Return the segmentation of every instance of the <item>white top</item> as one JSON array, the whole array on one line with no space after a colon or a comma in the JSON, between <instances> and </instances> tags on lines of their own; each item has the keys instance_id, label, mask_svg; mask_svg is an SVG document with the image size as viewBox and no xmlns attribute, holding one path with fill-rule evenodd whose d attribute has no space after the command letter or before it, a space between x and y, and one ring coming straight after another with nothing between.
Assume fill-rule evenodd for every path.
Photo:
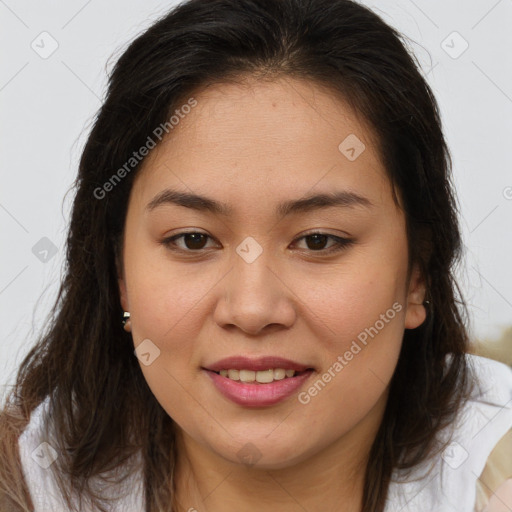
<instances>
[{"instance_id":1,"label":"white top","mask_svg":"<svg viewBox=\"0 0 512 512\"><path fill-rule=\"evenodd\" d=\"M471 399L467 401L455 424L438 433L438 439L447 440L452 433L451 441L441 456L432 461L415 466L404 483L398 483L398 472L394 472L394 482L390 485L386 512L473 512L475 506L476 484L494 447L512 426L512 369L505 364L479 356L467 354L470 363L480 383L481 389L476 388ZM425 473L432 467L430 474Z\"/></svg>"},{"instance_id":2,"label":"white top","mask_svg":"<svg viewBox=\"0 0 512 512\"><path fill-rule=\"evenodd\" d=\"M460 413L457 422L438 433L439 438L445 440L452 434L451 442L443 455L412 468L409 474L394 471L385 512L474 512L477 479L483 471L487 459L494 447L512 426L512 369L506 365L483 357L468 354L467 357L481 384L481 390L477 388ZM29 423L19 439L19 451L24 474L34 506L34 512L67 512L67 508L60 499L58 489L49 468L57 454L50 445L43 442L44 437L41 431L41 419L46 410L48 398L32 412ZM138 469L132 478L125 481L121 489L117 489L119 498L110 510L114 512L144 512L144 498L142 470ZM95 512L85 505L81 510L85 512ZM109 492L114 495L111 486Z\"/></svg>"}]
</instances>

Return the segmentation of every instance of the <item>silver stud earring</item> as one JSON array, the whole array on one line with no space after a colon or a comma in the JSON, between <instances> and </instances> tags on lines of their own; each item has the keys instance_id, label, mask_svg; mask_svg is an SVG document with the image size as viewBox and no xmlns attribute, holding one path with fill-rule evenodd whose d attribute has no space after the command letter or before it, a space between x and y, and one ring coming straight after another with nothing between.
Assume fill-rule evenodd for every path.
<instances>
[{"instance_id":1,"label":"silver stud earring","mask_svg":"<svg viewBox=\"0 0 512 512\"><path fill-rule=\"evenodd\" d=\"M128 312L124 312L123 315L123 319L122 321L124 330L127 332L130 332L131 330L131 324L130 313Z\"/></svg>"}]
</instances>

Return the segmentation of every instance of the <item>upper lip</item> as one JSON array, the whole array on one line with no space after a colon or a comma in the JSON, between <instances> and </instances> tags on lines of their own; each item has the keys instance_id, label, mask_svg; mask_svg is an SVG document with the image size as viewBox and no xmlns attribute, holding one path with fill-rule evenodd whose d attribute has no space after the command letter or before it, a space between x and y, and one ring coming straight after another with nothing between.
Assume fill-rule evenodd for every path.
<instances>
[{"instance_id":1,"label":"upper lip","mask_svg":"<svg viewBox=\"0 0 512 512\"><path fill-rule=\"evenodd\" d=\"M242 356L231 356L217 361L204 367L205 369L217 372L221 370L226 370L230 369L259 371L278 368L299 371L304 371L313 367L306 365L284 358L273 356L266 356L258 358L249 358Z\"/></svg>"}]
</instances>

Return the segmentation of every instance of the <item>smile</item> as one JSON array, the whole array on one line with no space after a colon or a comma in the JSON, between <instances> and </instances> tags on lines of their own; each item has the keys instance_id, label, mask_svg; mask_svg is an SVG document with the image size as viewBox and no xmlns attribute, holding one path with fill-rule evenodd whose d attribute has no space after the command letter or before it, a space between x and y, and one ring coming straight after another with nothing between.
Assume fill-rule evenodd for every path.
<instances>
[{"instance_id":1,"label":"smile","mask_svg":"<svg viewBox=\"0 0 512 512\"><path fill-rule=\"evenodd\" d=\"M276 369L272 369L257 371L244 369L240 370L236 369L222 370L216 373L235 381L240 381L246 383L254 382L255 383L265 384L293 377L297 372L294 370L286 370L282 368L278 368Z\"/></svg>"}]
</instances>

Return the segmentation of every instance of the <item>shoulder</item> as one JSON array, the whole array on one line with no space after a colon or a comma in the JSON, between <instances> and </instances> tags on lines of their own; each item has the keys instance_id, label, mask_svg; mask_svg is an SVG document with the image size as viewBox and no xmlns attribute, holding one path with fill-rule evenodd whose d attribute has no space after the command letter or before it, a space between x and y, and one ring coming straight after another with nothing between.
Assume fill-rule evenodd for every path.
<instances>
[{"instance_id":1,"label":"shoulder","mask_svg":"<svg viewBox=\"0 0 512 512\"><path fill-rule=\"evenodd\" d=\"M466 354L471 377L475 384L473 392L460 411L454 424L438 433L438 440L448 443L446 449L435 459L421 464L406 473L395 471L389 490L386 512L400 511L405 512L473 512L478 511L477 493L479 480L492 453L499 453L502 440L512 428L512 369L503 363L471 354ZM496 475L497 467L502 467L494 463L494 479L502 483L509 477Z\"/></svg>"},{"instance_id":2,"label":"shoulder","mask_svg":"<svg viewBox=\"0 0 512 512\"><path fill-rule=\"evenodd\" d=\"M69 511L56 481L54 470L60 455L56 443L52 440L50 408L49 396L38 407L33 410L28 424L18 439L18 447L23 473L34 508L34 512L45 512L50 510L54 512ZM136 512L144 511L142 500L142 482L141 473L137 472L133 477L126 480L120 489L116 489L116 493L122 490L121 494L116 495L112 512L129 510ZM107 493L110 497L114 496L114 489ZM90 508L86 508L84 512L89 512ZM76 510L84 511L83 507Z\"/></svg>"},{"instance_id":3,"label":"shoulder","mask_svg":"<svg viewBox=\"0 0 512 512\"><path fill-rule=\"evenodd\" d=\"M30 496L33 502L35 511L49 509L64 510L64 505L60 502L58 489L49 469L57 457L57 453L47 441L44 431L44 419L47 413L48 398L33 410L28 424L18 439L18 448L23 472Z\"/></svg>"},{"instance_id":4,"label":"shoulder","mask_svg":"<svg viewBox=\"0 0 512 512\"><path fill-rule=\"evenodd\" d=\"M495 510L503 510L503 506L506 505L512 510L512 427L500 440L496 445L487 460L484 469L478 479L476 485L476 493L475 512L483 512L486 507L488 512Z\"/></svg>"}]
</instances>

